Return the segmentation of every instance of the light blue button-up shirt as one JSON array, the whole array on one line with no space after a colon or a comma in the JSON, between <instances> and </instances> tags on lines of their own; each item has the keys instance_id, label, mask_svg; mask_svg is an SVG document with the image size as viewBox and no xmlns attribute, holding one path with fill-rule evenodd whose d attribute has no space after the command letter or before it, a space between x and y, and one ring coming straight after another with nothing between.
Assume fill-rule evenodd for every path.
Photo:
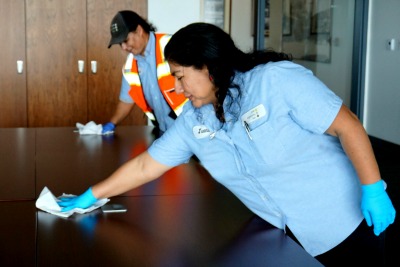
<instances>
[{"instance_id":1,"label":"light blue button-up shirt","mask_svg":"<svg viewBox=\"0 0 400 267\"><path fill-rule=\"evenodd\" d=\"M172 111L171 109L165 100L158 85L156 65L155 42L155 36L152 31L149 36L149 40L145 50L144 56L139 55L135 55L135 59L137 60L140 79L146 101L152 109L159 125L160 130L164 132L173 124L174 120L168 115ZM134 103L134 101L129 94L130 86L126 79L122 75L122 82L119 99L123 102L128 103Z\"/></svg>"},{"instance_id":2,"label":"light blue button-up shirt","mask_svg":"<svg viewBox=\"0 0 400 267\"><path fill-rule=\"evenodd\" d=\"M275 226L282 229L287 225L306 250L313 256L319 255L336 246L355 230L363 218L360 208L360 183L354 168L345 153L338 139L324 133L334 120L342 104L342 100L330 90L308 70L301 66L287 61L282 61L258 66L252 70L236 76L235 81L241 86L242 94L239 105L232 105L233 112L226 114L226 123L222 129L211 104L195 109L189 101L173 126L160 138L151 145L149 152L154 159L166 165L174 166L187 162L194 153L213 177L237 196L249 209ZM227 110L226 101L223 109Z\"/></svg>"}]
</instances>

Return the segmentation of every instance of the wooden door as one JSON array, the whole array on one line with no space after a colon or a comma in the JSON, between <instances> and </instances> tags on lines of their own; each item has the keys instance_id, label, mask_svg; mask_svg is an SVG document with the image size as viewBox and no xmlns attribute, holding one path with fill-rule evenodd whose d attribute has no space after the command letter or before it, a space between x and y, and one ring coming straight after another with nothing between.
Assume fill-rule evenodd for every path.
<instances>
[{"instance_id":1,"label":"wooden door","mask_svg":"<svg viewBox=\"0 0 400 267\"><path fill-rule=\"evenodd\" d=\"M97 73L89 72L88 79L88 121L94 120L97 123L105 123L111 118L118 102L122 76L122 66L127 56L118 45L113 46L108 50L108 45L110 38L110 24L112 19L117 12L121 10L132 10L146 18L147 16L147 0L87 0L88 6L87 18L88 32L88 62L93 61L97 61ZM143 112L135 106L129 117L124 120L122 124L141 125L146 124L147 120Z\"/></svg>"},{"instance_id":2,"label":"wooden door","mask_svg":"<svg viewBox=\"0 0 400 267\"><path fill-rule=\"evenodd\" d=\"M0 0L0 37L1 35L0 49L0 127L27 127L26 90L26 69L25 40L25 4L24 0ZM24 68L21 74L17 73L17 60L22 60L24 64Z\"/></svg>"},{"instance_id":3,"label":"wooden door","mask_svg":"<svg viewBox=\"0 0 400 267\"><path fill-rule=\"evenodd\" d=\"M73 126L78 122L86 122L87 116L87 69L86 38L87 34L86 27L86 1L78 0L26 0L27 59L29 64L27 71L28 103L28 127L59 126ZM78 60L84 60L86 67L83 73L78 72Z\"/></svg>"}]
</instances>

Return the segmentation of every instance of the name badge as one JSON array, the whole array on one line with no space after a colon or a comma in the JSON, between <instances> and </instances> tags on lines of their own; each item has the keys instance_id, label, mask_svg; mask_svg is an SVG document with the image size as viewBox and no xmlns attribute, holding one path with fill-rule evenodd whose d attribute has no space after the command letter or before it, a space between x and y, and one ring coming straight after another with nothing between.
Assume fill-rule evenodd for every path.
<instances>
[{"instance_id":1,"label":"name badge","mask_svg":"<svg viewBox=\"0 0 400 267\"><path fill-rule=\"evenodd\" d=\"M261 104L253 108L244 114L243 114L241 118L242 122L245 122L249 124L267 115L266 109L265 108L263 104Z\"/></svg>"},{"instance_id":2,"label":"name badge","mask_svg":"<svg viewBox=\"0 0 400 267\"><path fill-rule=\"evenodd\" d=\"M205 125L200 125L198 126L194 126L192 131L196 139L200 139L205 138L210 136L211 132Z\"/></svg>"}]
</instances>

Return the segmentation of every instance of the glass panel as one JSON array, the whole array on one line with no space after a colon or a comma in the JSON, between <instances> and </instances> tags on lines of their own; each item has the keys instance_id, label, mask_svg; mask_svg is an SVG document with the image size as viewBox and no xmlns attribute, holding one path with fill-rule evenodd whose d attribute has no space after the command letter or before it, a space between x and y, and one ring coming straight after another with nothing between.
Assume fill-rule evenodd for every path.
<instances>
[{"instance_id":1,"label":"glass panel","mask_svg":"<svg viewBox=\"0 0 400 267\"><path fill-rule=\"evenodd\" d=\"M282 35L283 49L290 51L295 59L312 61L330 63L331 59L331 0L283 0Z\"/></svg>"},{"instance_id":2,"label":"glass panel","mask_svg":"<svg viewBox=\"0 0 400 267\"><path fill-rule=\"evenodd\" d=\"M269 24L269 30L268 35L265 40L265 48L271 47L277 50L292 54L295 62L305 66L313 71L315 75L319 78L330 88L343 99L345 104L350 106L353 38L353 30L355 6L355 0L266 0L268 3L270 18L268 18Z\"/></svg>"}]
</instances>

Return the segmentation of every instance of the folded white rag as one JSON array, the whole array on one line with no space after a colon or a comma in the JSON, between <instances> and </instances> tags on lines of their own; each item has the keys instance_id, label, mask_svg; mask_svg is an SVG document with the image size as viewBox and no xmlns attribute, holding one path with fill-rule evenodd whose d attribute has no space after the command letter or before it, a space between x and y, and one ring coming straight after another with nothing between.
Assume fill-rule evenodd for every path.
<instances>
[{"instance_id":1,"label":"folded white rag","mask_svg":"<svg viewBox=\"0 0 400 267\"><path fill-rule=\"evenodd\" d=\"M79 134L84 135L102 135L102 128L103 128L101 124L96 124L95 122L91 121L84 125L80 123L76 123L76 126L78 130Z\"/></svg>"},{"instance_id":2,"label":"folded white rag","mask_svg":"<svg viewBox=\"0 0 400 267\"><path fill-rule=\"evenodd\" d=\"M71 210L66 212L61 212L61 207L56 203L59 201L50 191L47 187L44 187L38 198L36 202L36 207L44 211L58 216L67 218L68 217L75 213L83 214L94 210L102 206L111 200L107 198L100 199L90 207L85 209L77 208ZM73 197L76 195L64 194L59 197Z\"/></svg>"}]
</instances>

